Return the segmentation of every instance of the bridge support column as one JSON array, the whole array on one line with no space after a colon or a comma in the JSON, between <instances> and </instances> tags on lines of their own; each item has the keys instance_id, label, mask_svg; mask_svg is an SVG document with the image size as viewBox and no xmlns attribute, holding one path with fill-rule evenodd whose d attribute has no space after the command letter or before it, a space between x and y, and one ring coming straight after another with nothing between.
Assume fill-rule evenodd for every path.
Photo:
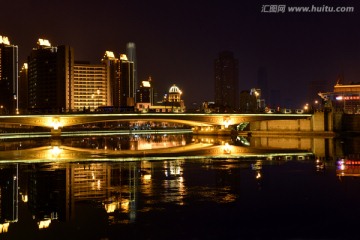
<instances>
[{"instance_id":1,"label":"bridge support column","mask_svg":"<svg viewBox=\"0 0 360 240\"><path fill-rule=\"evenodd\" d=\"M57 129L51 129L51 136L61 136L61 129L59 128Z\"/></svg>"}]
</instances>

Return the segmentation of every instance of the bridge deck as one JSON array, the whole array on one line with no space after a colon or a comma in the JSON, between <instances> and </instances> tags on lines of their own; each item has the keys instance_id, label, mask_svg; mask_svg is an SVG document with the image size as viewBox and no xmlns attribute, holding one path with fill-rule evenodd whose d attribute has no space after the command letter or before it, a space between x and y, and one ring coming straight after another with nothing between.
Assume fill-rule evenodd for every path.
<instances>
[{"instance_id":1,"label":"bridge deck","mask_svg":"<svg viewBox=\"0 0 360 240\"><path fill-rule=\"evenodd\" d=\"M153 113L127 113L125 114L65 114L43 115L5 115L0 116L0 123L22 124L24 125L39 126L53 128L100 122L115 121L155 121L172 122L192 126L212 126L235 125L245 122L249 122L269 120L305 119L311 118L313 114L193 114Z\"/></svg>"}]
</instances>

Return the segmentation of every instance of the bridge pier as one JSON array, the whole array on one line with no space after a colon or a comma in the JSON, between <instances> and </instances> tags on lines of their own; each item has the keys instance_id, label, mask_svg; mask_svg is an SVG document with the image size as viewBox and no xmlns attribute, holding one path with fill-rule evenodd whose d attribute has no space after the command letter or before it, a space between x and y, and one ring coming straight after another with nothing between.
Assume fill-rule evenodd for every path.
<instances>
[{"instance_id":1,"label":"bridge pier","mask_svg":"<svg viewBox=\"0 0 360 240\"><path fill-rule=\"evenodd\" d=\"M57 129L51 129L51 136L52 136L56 137L61 136L61 129L59 128Z\"/></svg>"}]
</instances>

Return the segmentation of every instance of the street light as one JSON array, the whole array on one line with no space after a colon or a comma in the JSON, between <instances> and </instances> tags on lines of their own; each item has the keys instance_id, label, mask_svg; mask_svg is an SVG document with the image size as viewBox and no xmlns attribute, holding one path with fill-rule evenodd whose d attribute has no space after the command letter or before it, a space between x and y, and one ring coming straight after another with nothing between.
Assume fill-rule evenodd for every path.
<instances>
[{"instance_id":1,"label":"street light","mask_svg":"<svg viewBox=\"0 0 360 240\"><path fill-rule=\"evenodd\" d=\"M314 103L315 106L314 107L316 111L319 109L318 104L319 103L318 100L315 100Z\"/></svg>"},{"instance_id":2,"label":"street light","mask_svg":"<svg viewBox=\"0 0 360 240\"><path fill-rule=\"evenodd\" d=\"M256 105L256 110L258 110L260 106L260 101L259 97L260 93L257 91L255 91Z\"/></svg>"},{"instance_id":3,"label":"street light","mask_svg":"<svg viewBox=\"0 0 360 240\"><path fill-rule=\"evenodd\" d=\"M346 106L345 97L343 96L337 96L336 99L338 101L343 101L343 110L345 113Z\"/></svg>"},{"instance_id":4,"label":"street light","mask_svg":"<svg viewBox=\"0 0 360 240\"><path fill-rule=\"evenodd\" d=\"M307 102L304 107L305 112L307 112L309 109L309 104Z\"/></svg>"}]
</instances>

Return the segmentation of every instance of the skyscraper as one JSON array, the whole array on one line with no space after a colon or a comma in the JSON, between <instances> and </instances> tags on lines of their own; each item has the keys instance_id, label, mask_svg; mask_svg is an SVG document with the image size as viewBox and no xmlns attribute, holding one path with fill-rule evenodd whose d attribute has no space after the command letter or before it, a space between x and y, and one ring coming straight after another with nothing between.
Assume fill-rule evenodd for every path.
<instances>
[{"instance_id":1,"label":"skyscraper","mask_svg":"<svg viewBox=\"0 0 360 240\"><path fill-rule=\"evenodd\" d=\"M108 94L107 98L108 98L109 105L116 107L120 107L121 106L120 97L121 93L120 92L120 61L118 57L117 59L112 51L106 51L104 56L102 60L101 60L104 65L106 66L107 80L107 90Z\"/></svg>"},{"instance_id":2,"label":"skyscraper","mask_svg":"<svg viewBox=\"0 0 360 240\"><path fill-rule=\"evenodd\" d=\"M10 114L14 114L18 112L18 46L11 45L8 37L2 36L0 34L0 115L5 113Z\"/></svg>"},{"instance_id":3,"label":"skyscraper","mask_svg":"<svg viewBox=\"0 0 360 240\"><path fill-rule=\"evenodd\" d=\"M129 61L133 62L134 68L133 66L134 84L135 88L134 89L134 97L136 93L136 90L138 87L137 68L136 52L136 48L135 43L131 42L128 42L126 46L126 55Z\"/></svg>"},{"instance_id":4,"label":"skyscraper","mask_svg":"<svg viewBox=\"0 0 360 240\"><path fill-rule=\"evenodd\" d=\"M81 62L75 61L74 68L74 90L72 95L74 100L71 108L77 111L87 110L93 111L100 106L107 106L110 104L107 100L108 93L107 82L107 77L106 66L103 64L90 64L90 62Z\"/></svg>"},{"instance_id":5,"label":"skyscraper","mask_svg":"<svg viewBox=\"0 0 360 240\"><path fill-rule=\"evenodd\" d=\"M149 103L150 105L154 105L153 98L153 93L152 80L150 76L147 80L142 81L138 89L137 90L136 99L136 103Z\"/></svg>"},{"instance_id":6,"label":"skyscraper","mask_svg":"<svg viewBox=\"0 0 360 240\"><path fill-rule=\"evenodd\" d=\"M74 58L73 47L62 45L64 46L53 47L47 39L39 39L37 43L37 47L33 49L28 59L28 76L29 98L29 109L39 109L44 112L45 111L55 112L68 110L74 108L73 91L74 93L74 76L73 72L74 68Z\"/></svg>"},{"instance_id":7,"label":"skyscraper","mask_svg":"<svg viewBox=\"0 0 360 240\"><path fill-rule=\"evenodd\" d=\"M220 53L218 58L215 61L215 103L221 110L219 111L237 110L239 105L238 69L238 60L234 58L233 53L228 51L225 51Z\"/></svg>"},{"instance_id":8,"label":"skyscraper","mask_svg":"<svg viewBox=\"0 0 360 240\"><path fill-rule=\"evenodd\" d=\"M19 106L19 112L22 114L27 113L28 109L28 64L26 63L24 63L20 71L19 76L19 96L18 100Z\"/></svg>"},{"instance_id":9,"label":"skyscraper","mask_svg":"<svg viewBox=\"0 0 360 240\"><path fill-rule=\"evenodd\" d=\"M154 105L153 98L153 93L152 80L150 76L148 79L149 80L145 80L141 81L141 83L139 87L136 91L136 109L141 112L148 112L153 105Z\"/></svg>"},{"instance_id":10,"label":"skyscraper","mask_svg":"<svg viewBox=\"0 0 360 240\"><path fill-rule=\"evenodd\" d=\"M134 64L133 62L128 60L127 56L124 54L120 54L120 106L123 107L131 107L135 106L135 98L136 94L135 89L134 74L133 67L134 69Z\"/></svg>"}]
</instances>

